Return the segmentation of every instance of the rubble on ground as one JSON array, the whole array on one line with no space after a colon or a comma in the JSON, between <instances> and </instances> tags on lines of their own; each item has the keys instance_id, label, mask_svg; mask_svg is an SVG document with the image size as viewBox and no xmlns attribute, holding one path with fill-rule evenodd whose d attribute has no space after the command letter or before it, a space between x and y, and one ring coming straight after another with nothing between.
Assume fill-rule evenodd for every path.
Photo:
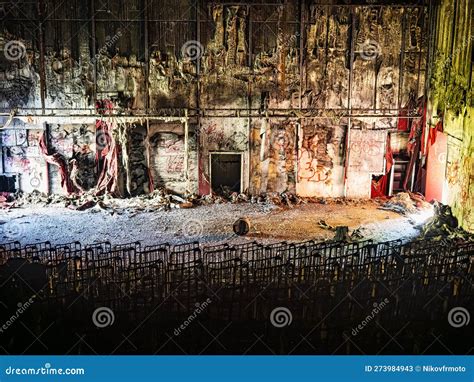
<instances>
[{"instance_id":1,"label":"rubble on ground","mask_svg":"<svg viewBox=\"0 0 474 382\"><path fill-rule=\"evenodd\" d=\"M429 219L423 227L420 238L434 240L462 240L466 241L470 240L474 240L474 235L470 234L459 227L457 218L453 216L450 206L435 202L434 207L435 212L432 218Z\"/></svg>"},{"instance_id":2,"label":"rubble on ground","mask_svg":"<svg viewBox=\"0 0 474 382\"><path fill-rule=\"evenodd\" d=\"M269 193L249 196L245 193L232 192L226 195L209 194L201 197L199 201L202 204L217 204L230 202L231 203L242 203L249 202L255 204L265 204L279 206L286 206L291 207L303 203L303 199L291 193Z\"/></svg>"},{"instance_id":3,"label":"rubble on ground","mask_svg":"<svg viewBox=\"0 0 474 382\"><path fill-rule=\"evenodd\" d=\"M277 192L264 193L257 195L227 191L221 195L213 193L199 197L195 195L178 195L163 188L160 188L151 193L127 198L117 198L110 194L98 195L92 191L71 195L47 195L38 191L26 193L3 195L0 201L0 208L15 208L30 205L36 205L42 207L49 205L63 206L73 210L82 211L91 209L95 211L104 210L114 213L121 213L126 210L145 211L168 210L174 208L192 208L196 205L202 205L232 203L246 203L259 204L273 208L292 208L297 205L311 203L328 205L335 204L351 206L377 205L381 209L394 211L403 214L413 213L420 209L431 205L425 201L421 195L410 193L400 193L388 200L384 199L358 199L344 198L302 197L290 192L277 193Z\"/></svg>"},{"instance_id":4,"label":"rubble on ground","mask_svg":"<svg viewBox=\"0 0 474 382\"><path fill-rule=\"evenodd\" d=\"M108 194L98 196L92 192L69 196L59 195L47 195L38 191L34 191L30 193L25 193L12 196L8 202L6 201L2 203L2 208L16 208L31 205L35 205L43 207L48 205L55 206L62 206L73 210L82 211L93 209L96 210L104 210L113 213L121 213L125 210L146 211L166 210L173 208L192 208L196 199L194 196L183 197L172 194L163 189L159 189L149 194L128 198L116 198Z\"/></svg>"},{"instance_id":5,"label":"rubble on ground","mask_svg":"<svg viewBox=\"0 0 474 382\"><path fill-rule=\"evenodd\" d=\"M379 209L391 211L399 213L403 215L415 213L420 210L428 208L432 208L431 207L430 203L426 202L423 195L415 193L409 192L402 192L395 195L379 207Z\"/></svg>"},{"instance_id":6,"label":"rubble on ground","mask_svg":"<svg viewBox=\"0 0 474 382\"><path fill-rule=\"evenodd\" d=\"M331 240L335 241L339 241L354 242L364 239L364 235L361 227L355 228L349 236L349 230L348 226L333 226L329 224L324 220L319 220L317 225L323 229L335 232L335 237Z\"/></svg>"},{"instance_id":7,"label":"rubble on ground","mask_svg":"<svg viewBox=\"0 0 474 382\"><path fill-rule=\"evenodd\" d=\"M350 237L352 241L356 241L364 239L364 235L361 227L354 229L353 231L350 236Z\"/></svg>"},{"instance_id":8,"label":"rubble on ground","mask_svg":"<svg viewBox=\"0 0 474 382\"><path fill-rule=\"evenodd\" d=\"M253 204L258 204L282 207L293 207L302 204L312 203L329 205L332 204L336 204L352 206L363 206L369 204L379 205L386 200L380 199L355 199L339 197L335 198L317 197L302 197L290 192L283 192L279 193L275 192L263 193L256 195L251 195L244 193L231 192L231 193L219 195L217 194L210 194L202 196L199 200L199 204L207 204L236 203L242 203L249 202Z\"/></svg>"},{"instance_id":9,"label":"rubble on ground","mask_svg":"<svg viewBox=\"0 0 474 382\"><path fill-rule=\"evenodd\" d=\"M331 225L327 224L325 220L320 220L318 223L319 226L324 229L328 230L335 231L335 227Z\"/></svg>"},{"instance_id":10,"label":"rubble on ground","mask_svg":"<svg viewBox=\"0 0 474 382\"><path fill-rule=\"evenodd\" d=\"M415 213L428 208L434 208L434 214L421 228L420 239L445 240L453 240L457 239L468 240L474 240L474 236L458 227L458 223L457 218L453 216L452 212L450 207L436 201L433 205L427 202L422 195L409 192L403 192L397 194L388 201L378 208L380 209L393 211L405 215Z\"/></svg>"}]
</instances>

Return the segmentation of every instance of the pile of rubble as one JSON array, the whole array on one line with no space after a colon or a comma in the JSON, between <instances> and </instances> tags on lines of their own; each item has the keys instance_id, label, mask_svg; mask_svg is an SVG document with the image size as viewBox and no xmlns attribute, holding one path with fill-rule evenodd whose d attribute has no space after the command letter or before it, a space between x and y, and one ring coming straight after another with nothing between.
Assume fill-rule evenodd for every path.
<instances>
[{"instance_id":1,"label":"pile of rubble","mask_svg":"<svg viewBox=\"0 0 474 382\"><path fill-rule=\"evenodd\" d=\"M52 204L60 204L66 197L59 195L47 195L36 190L30 193L26 193L10 194L4 193L0 199L1 207L6 209L11 208L20 207L28 205L46 206Z\"/></svg>"},{"instance_id":2,"label":"pile of rubble","mask_svg":"<svg viewBox=\"0 0 474 382\"><path fill-rule=\"evenodd\" d=\"M210 194L199 197L192 195L180 196L161 188L151 193L127 198L115 198L109 194L98 195L93 191L86 192L79 194L66 196L62 195L47 195L38 191L30 193L11 194L0 198L0 208L11 208L35 205L42 207L49 205L57 205L80 211L87 210L93 208L106 210L111 209L115 211L125 209L130 209L140 211L166 210L173 208L191 208L195 205L201 205L231 203L249 203L275 207L293 207L304 203L337 204L356 206L371 203L380 204L380 200L363 200L359 199L300 197L293 193L284 192L280 193L263 193L259 195L250 195L246 193L229 192L222 195Z\"/></svg>"},{"instance_id":3,"label":"pile of rubble","mask_svg":"<svg viewBox=\"0 0 474 382\"><path fill-rule=\"evenodd\" d=\"M258 195L250 195L243 193L232 192L227 194L221 195L211 194L203 196L199 199L199 204L207 204L236 203L249 202L253 204L258 204L286 207L293 207L297 205L309 203L326 204L338 204L352 206L362 206L371 203L378 205L380 205L383 201L379 199L355 199L338 197L334 198L324 197L300 197L293 193L286 192L280 193L275 192L265 193Z\"/></svg>"},{"instance_id":4,"label":"pile of rubble","mask_svg":"<svg viewBox=\"0 0 474 382\"><path fill-rule=\"evenodd\" d=\"M288 193L268 193L250 197L250 202L260 204L268 204L278 206L285 206L292 207L300 204L305 202L303 198L298 197L296 194Z\"/></svg>"},{"instance_id":5,"label":"pile of rubble","mask_svg":"<svg viewBox=\"0 0 474 382\"><path fill-rule=\"evenodd\" d=\"M399 213L403 215L415 213L420 210L427 209L431 208L431 204L425 200L423 195L415 193L409 192L402 192L395 195L386 202L381 205L378 209L393 211Z\"/></svg>"},{"instance_id":6,"label":"pile of rubble","mask_svg":"<svg viewBox=\"0 0 474 382\"><path fill-rule=\"evenodd\" d=\"M457 218L453 215L450 207L437 202L434 203L434 215L424 226L420 237L424 239L437 240L453 240L474 241L474 235L470 234L459 227Z\"/></svg>"},{"instance_id":7,"label":"pile of rubble","mask_svg":"<svg viewBox=\"0 0 474 382\"><path fill-rule=\"evenodd\" d=\"M50 205L53 206L60 206L79 211L83 211L91 209L108 211L112 213L119 213L125 210L146 211L167 210L173 208L189 208L193 207L195 198L192 196L185 198L170 193L163 189L159 189L149 194L128 198L116 198L108 194L98 196L92 192L88 192L78 195L65 196L61 195L47 195L38 191L3 197L3 204L0 199L0 205L4 208L14 208L32 205L43 207Z\"/></svg>"},{"instance_id":8,"label":"pile of rubble","mask_svg":"<svg viewBox=\"0 0 474 382\"><path fill-rule=\"evenodd\" d=\"M211 194L203 196L199 199L199 204L209 204L234 203L238 203L249 202L253 204L259 204L281 206L289 206L291 207L302 203L303 199L291 193L270 193L254 196L250 196L244 193L231 192L232 193L221 195Z\"/></svg>"}]
</instances>

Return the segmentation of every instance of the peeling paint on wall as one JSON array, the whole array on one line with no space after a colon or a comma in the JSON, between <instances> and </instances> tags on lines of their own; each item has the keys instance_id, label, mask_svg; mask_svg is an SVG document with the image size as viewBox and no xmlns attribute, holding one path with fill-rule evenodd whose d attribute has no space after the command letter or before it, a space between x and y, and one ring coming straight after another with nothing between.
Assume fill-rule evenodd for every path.
<instances>
[{"instance_id":1,"label":"peeling paint on wall","mask_svg":"<svg viewBox=\"0 0 474 382\"><path fill-rule=\"evenodd\" d=\"M150 174L156 186L165 186L177 192L210 193L209 155L213 152L243 153L243 188L253 192L296 192L305 196L342 196L344 192L344 153L349 113L354 130L363 129L366 142L379 141L380 130L397 128L397 108L406 105L410 94L423 94L426 57L426 7L323 6L312 0L301 10L292 2L270 5L226 5L204 2L200 11L200 35L193 41L194 23L149 23L148 58L142 50L141 32L137 28L123 29L97 22L95 56L84 31L79 33L75 44L47 41L44 63L45 107L85 115L93 110L97 99L109 100L114 113L138 117L133 123L122 124L105 115L106 123L119 123L120 163L123 185L131 195L151 191ZM35 44L12 34L3 36L3 41L14 39L24 43L27 55L16 63L2 61L0 71L7 80L0 90L0 103L7 108L41 108L41 64ZM76 160L78 183L85 190L95 186L97 158L91 159L96 152L90 129L71 134L71 126L49 122L50 144L69 160ZM349 196L364 196L370 188L370 173L383 171L373 163L384 156L377 142L377 155L348 163ZM175 115L178 107L180 114L188 113L188 136L184 131L184 123L170 130L170 122L157 122L160 128L154 130L152 120L140 120L139 115ZM51 192L60 192L58 176L51 167ZM59 24L47 24L46 36L54 35ZM188 9L187 1L175 3L176 9ZM361 141L355 140L349 147L356 153ZM9 89L15 86L20 97L13 98ZM193 43L196 51L188 51L189 43ZM271 110L279 112L279 116L272 115Z\"/></svg>"}]
</instances>

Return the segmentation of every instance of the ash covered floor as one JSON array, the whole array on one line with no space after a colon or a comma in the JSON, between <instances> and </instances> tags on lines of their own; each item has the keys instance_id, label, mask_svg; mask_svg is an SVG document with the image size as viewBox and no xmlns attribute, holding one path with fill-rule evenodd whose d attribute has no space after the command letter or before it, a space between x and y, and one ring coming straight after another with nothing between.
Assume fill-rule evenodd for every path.
<instances>
[{"instance_id":1,"label":"ash covered floor","mask_svg":"<svg viewBox=\"0 0 474 382\"><path fill-rule=\"evenodd\" d=\"M106 210L97 207L82 211L78 211L56 206L29 206L7 210L0 210L0 242L19 241L22 245L48 241L55 245L79 240L83 244L107 241L116 244L138 241L145 245L167 242L173 244L197 240L208 243L227 242L243 242L247 240L257 240L263 242L284 241L298 241L312 239L330 239L334 237L335 232L318 224L322 221L329 226L348 225L350 234L357 229L364 239L372 239L379 241L399 239L410 240L419 235L422 224L431 215L428 209L405 215L401 215L395 212L378 209L379 205L371 201L360 201L351 205L335 203L306 203L291 207L245 203L229 203L202 205L187 209L172 209L168 211L137 211L132 209ZM250 221L251 227L249 234L244 237L234 235L232 227L237 218L246 218Z\"/></svg>"}]
</instances>

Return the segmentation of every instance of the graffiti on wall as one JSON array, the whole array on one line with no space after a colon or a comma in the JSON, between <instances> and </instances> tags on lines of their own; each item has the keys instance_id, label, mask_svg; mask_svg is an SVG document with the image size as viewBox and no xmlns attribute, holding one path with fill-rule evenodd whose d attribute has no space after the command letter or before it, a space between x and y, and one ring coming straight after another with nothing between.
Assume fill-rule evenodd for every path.
<instances>
[{"instance_id":1,"label":"graffiti on wall","mask_svg":"<svg viewBox=\"0 0 474 382\"><path fill-rule=\"evenodd\" d=\"M181 174L184 170L184 139L176 139L176 137L169 138L165 137L159 141L158 148L160 151L160 155L166 158L166 172L173 174Z\"/></svg>"},{"instance_id":2,"label":"graffiti on wall","mask_svg":"<svg viewBox=\"0 0 474 382\"><path fill-rule=\"evenodd\" d=\"M303 135L298 153L298 181L319 182L326 182L330 181L333 165L333 160L330 155L328 149L328 145L332 144L333 134L333 128L323 125L316 124L314 125L305 125L302 130Z\"/></svg>"},{"instance_id":3,"label":"graffiti on wall","mask_svg":"<svg viewBox=\"0 0 474 382\"><path fill-rule=\"evenodd\" d=\"M19 182L21 189L28 192L35 190L46 191L46 168L44 160L42 160L38 145L38 141L42 130L29 130L16 128L11 130L7 129L0 132L0 139L2 150L4 164L3 171L8 174L19 174Z\"/></svg>"},{"instance_id":4,"label":"graffiti on wall","mask_svg":"<svg viewBox=\"0 0 474 382\"><path fill-rule=\"evenodd\" d=\"M218 126L218 123L213 122L208 125L203 126L202 131L204 135L208 145L214 149L218 149L222 151L226 150L231 151L235 150L237 151L241 149L246 147L248 139L246 134L240 129L234 127L229 129L224 129L224 126Z\"/></svg>"},{"instance_id":5,"label":"graffiti on wall","mask_svg":"<svg viewBox=\"0 0 474 382\"><path fill-rule=\"evenodd\" d=\"M352 130L350 140L350 149L349 153L350 157L349 164L353 172L354 171L360 171L378 173L384 173L384 161L386 138L386 131L368 130Z\"/></svg>"},{"instance_id":6,"label":"graffiti on wall","mask_svg":"<svg viewBox=\"0 0 474 382\"><path fill-rule=\"evenodd\" d=\"M136 42L139 30L117 30L111 25L106 33L115 33L93 58L87 34L78 30L78 40L86 43L59 48L48 43L45 56L46 108L65 107L79 110L90 108L97 93L114 100L119 110L142 109L148 104L149 110L167 108L202 108L207 109L260 108L262 117L264 109L298 107L323 110L347 108L350 97L354 108L394 108L412 87L423 88L419 76L423 77L423 60L416 65L407 65L409 57L425 57L422 30L411 28L418 25L426 8L419 11L397 7L344 7L308 4L309 13L301 34L294 22L300 12L289 3L257 7L250 13L248 6L209 4L210 17L203 32L207 37L205 46L198 43L192 58L179 40L167 45L153 44L148 58L116 42L120 39ZM319 193L333 180L335 185L339 163L338 140L333 136L337 123L328 126L304 126L299 137L291 122L274 119L261 151L255 150L256 158L250 158L251 168L260 170L267 181L255 181L264 191L285 190L297 182L306 182L308 192ZM199 156L199 180L202 184L209 175L208 151L229 151L248 152L250 122L245 118L212 118L203 113L193 156ZM0 72L5 78L5 85L0 85L0 101L9 106L38 106L40 84L34 43L24 42L28 53L18 62L2 63ZM157 179L171 179L163 184L172 188L180 181L185 168L183 132L166 144L160 137L154 158ZM52 146L69 159L80 154L89 161L94 150L95 136L88 142L89 132L80 140L66 130L51 139ZM373 170L375 166L371 158L380 158L384 153L378 142L366 145L365 138L352 143L351 168L358 170ZM132 179L139 179L137 186L146 180L147 164L143 154L143 134L131 135L132 163L127 168L127 173L136 171ZM411 31L409 40L415 54L406 54L404 67L400 68L402 27ZM353 40L356 44L352 89L348 88L350 49ZM378 49L372 57L364 57L358 46L374 40ZM14 84L21 93L21 102L9 102ZM247 33L252 24L256 30L269 25L273 33ZM398 94L399 72L403 69L403 94ZM91 160L88 165L93 173L96 164ZM244 179L253 179L253 174L244 174ZM20 36L5 36L7 40L16 39ZM52 24L51 30L61 34ZM201 66L197 77L197 61ZM352 31L353 19L357 21ZM301 41L304 49L298 49ZM260 162L269 162L260 167Z\"/></svg>"},{"instance_id":7,"label":"graffiti on wall","mask_svg":"<svg viewBox=\"0 0 474 382\"><path fill-rule=\"evenodd\" d=\"M183 182L185 179L185 157L184 136L169 132L161 132L155 134L150 138L152 165L155 184L159 186L167 185L167 187L175 191L179 191L183 189Z\"/></svg>"}]
</instances>

